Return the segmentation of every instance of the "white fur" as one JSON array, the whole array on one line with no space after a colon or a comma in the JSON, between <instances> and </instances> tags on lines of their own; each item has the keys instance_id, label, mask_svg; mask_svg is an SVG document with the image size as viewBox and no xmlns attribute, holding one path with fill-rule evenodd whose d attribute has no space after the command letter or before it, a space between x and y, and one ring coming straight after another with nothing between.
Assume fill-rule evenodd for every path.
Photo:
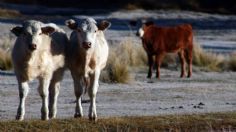
<instances>
[{"instance_id":1,"label":"white fur","mask_svg":"<svg viewBox=\"0 0 236 132\"><path fill-rule=\"evenodd\" d=\"M91 100L89 110L89 115L88 115L91 120L96 120L97 118L96 107L96 96L99 85L98 81L100 76L101 70L105 67L108 56L108 45L103 32L97 28L95 19L90 18L85 20L84 20L82 24L78 27L81 31L76 30L71 33L70 40L70 47L68 52L69 66L74 82L74 87L76 98L76 102L75 117L82 117L83 115L83 111L81 103L81 96L83 93L83 88L86 84L88 85L85 80L89 80L90 84L88 87L88 93ZM87 49L85 49L81 46L83 42L91 42L92 44L91 48Z\"/></svg>"},{"instance_id":2,"label":"white fur","mask_svg":"<svg viewBox=\"0 0 236 132\"><path fill-rule=\"evenodd\" d=\"M144 34L144 31L142 27L138 30L139 37L141 37L142 38Z\"/></svg>"},{"instance_id":3,"label":"white fur","mask_svg":"<svg viewBox=\"0 0 236 132\"><path fill-rule=\"evenodd\" d=\"M28 93L29 88L28 83L29 81L38 78L39 82L38 92L42 98L41 118L44 120L48 120L50 118L56 118L56 113L57 97L59 93L60 85L60 81L62 78L65 67L65 47L68 43L68 39L65 33L56 31L50 36L43 34L38 34L42 32L41 31L42 23L38 21L34 21L30 20L32 21L27 21L23 24L23 28L25 31L29 31L30 35L24 35L23 33L19 35L15 43L12 54L13 63L16 76L19 86L19 91L20 101L16 117L17 120L23 120L25 113L25 99ZM28 39L32 37L32 42L37 45L37 49L33 51L28 50L28 43L31 43L30 39Z\"/></svg>"}]
</instances>

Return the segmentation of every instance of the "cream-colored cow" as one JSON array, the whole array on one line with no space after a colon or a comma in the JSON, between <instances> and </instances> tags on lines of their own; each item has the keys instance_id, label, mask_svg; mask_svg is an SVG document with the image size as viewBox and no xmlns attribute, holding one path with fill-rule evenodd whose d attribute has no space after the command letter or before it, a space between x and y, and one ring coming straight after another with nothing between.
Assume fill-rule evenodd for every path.
<instances>
[{"instance_id":1,"label":"cream-colored cow","mask_svg":"<svg viewBox=\"0 0 236 132\"><path fill-rule=\"evenodd\" d=\"M16 120L23 120L25 112L25 100L29 89L28 82L32 80L37 78L39 81L39 85L38 90L42 98L41 117L42 120L47 120L50 118L55 118L56 116L57 97L59 93L60 84L63 74L65 67L65 48L68 43L68 39L64 31L58 27L54 24L45 24L41 22L33 20L30 20L23 22L22 26L15 27L11 30L17 37L12 53L12 58L15 72L16 76L19 86L19 95L20 99L19 106L17 111Z\"/></svg>"},{"instance_id":2,"label":"cream-colored cow","mask_svg":"<svg viewBox=\"0 0 236 132\"><path fill-rule=\"evenodd\" d=\"M86 18L79 23L71 19L66 21L66 25L73 30L70 37L70 47L68 50L68 56L69 68L71 72L74 82L74 87L76 99L76 106L75 113L74 117L83 117L83 112L81 102L81 96L83 93L83 87L86 87L88 89L88 93L91 100L89 110L89 116L88 114L90 120L97 120L96 105L96 96L99 85L99 78L101 70L105 67L107 61L108 55L108 45L103 32L110 26L110 23L106 21L102 21L99 25L93 18Z\"/></svg>"}]
</instances>

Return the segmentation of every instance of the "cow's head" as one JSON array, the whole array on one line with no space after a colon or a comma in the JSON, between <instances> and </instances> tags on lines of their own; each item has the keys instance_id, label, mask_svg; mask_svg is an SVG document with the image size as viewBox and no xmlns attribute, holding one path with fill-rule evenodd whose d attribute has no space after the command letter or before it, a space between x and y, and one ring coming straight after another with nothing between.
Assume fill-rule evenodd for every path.
<instances>
[{"instance_id":1,"label":"cow's head","mask_svg":"<svg viewBox=\"0 0 236 132\"><path fill-rule=\"evenodd\" d=\"M154 22L152 21L146 21L148 22L144 22L140 28L138 30L136 34L136 36L140 37L141 38L142 38L145 32L146 28L152 25L154 25Z\"/></svg>"},{"instance_id":2,"label":"cow's head","mask_svg":"<svg viewBox=\"0 0 236 132\"><path fill-rule=\"evenodd\" d=\"M71 29L78 32L78 39L80 47L85 49L86 50L93 48L96 43L97 36L99 33L100 32L105 30L110 27L111 23L107 21L103 21L98 24L97 23L93 18L87 18L83 20L78 24L76 21L71 19L66 21L65 24Z\"/></svg>"},{"instance_id":3,"label":"cow's head","mask_svg":"<svg viewBox=\"0 0 236 132\"><path fill-rule=\"evenodd\" d=\"M29 20L24 22L23 22L22 26L17 26L11 29L11 32L21 39L26 46L31 51L33 51L37 49L42 43L43 39L43 35L48 35L54 32L55 29L53 27L49 26L44 26L44 24L38 21L33 20Z\"/></svg>"}]
</instances>

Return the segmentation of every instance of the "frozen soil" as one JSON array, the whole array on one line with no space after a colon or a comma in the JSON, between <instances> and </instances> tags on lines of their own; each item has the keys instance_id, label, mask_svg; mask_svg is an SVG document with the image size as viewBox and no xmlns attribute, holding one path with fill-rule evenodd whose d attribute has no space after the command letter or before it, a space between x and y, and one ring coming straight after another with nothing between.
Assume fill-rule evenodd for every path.
<instances>
[{"instance_id":1,"label":"frozen soil","mask_svg":"<svg viewBox=\"0 0 236 132\"><path fill-rule=\"evenodd\" d=\"M128 84L112 84L100 82L100 85L97 96L97 112L99 117L122 116L145 116L173 114L182 114L201 113L235 111L236 109L236 82L235 84L236 76L235 72L223 72L219 73L215 72L194 72L193 77L191 78L179 78L179 72L163 69L161 71L161 79L159 80L153 78L150 80L146 78L146 73L142 72L133 72L134 80ZM11 120L15 118L16 111L18 104L18 95L17 82L13 73L11 72L6 72L0 71L0 101L0 118L3 120ZM75 97L73 91L73 82L70 73L67 71L61 84L60 94L58 98L58 118L72 118L74 113L75 105ZM30 84L30 91L26 101L26 112L25 119L40 119L41 99L37 91L38 82L33 80ZM88 114L89 98L86 94L82 96L84 101L83 105L85 118Z\"/></svg>"}]
</instances>

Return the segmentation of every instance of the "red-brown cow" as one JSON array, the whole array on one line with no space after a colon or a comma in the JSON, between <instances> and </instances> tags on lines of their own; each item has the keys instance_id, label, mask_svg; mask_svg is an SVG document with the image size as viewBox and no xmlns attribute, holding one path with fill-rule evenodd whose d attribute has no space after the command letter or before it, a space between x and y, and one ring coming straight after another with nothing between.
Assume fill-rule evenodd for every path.
<instances>
[{"instance_id":1,"label":"red-brown cow","mask_svg":"<svg viewBox=\"0 0 236 132\"><path fill-rule=\"evenodd\" d=\"M172 27L160 27L153 24L153 22L147 22L138 30L137 35L142 39L142 43L145 50L147 54L148 58L149 69L147 78L151 78L152 74L152 70L154 62L153 60L153 56L155 56L155 62L157 66L156 77L156 78L160 78L160 68L161 62L165 54L168 53L178 52L181 64L181 73L180 77L185 77L185 58L188 64L188 77L191 77L192 73L192 61L193 39L193 35L192 26L189 24L185 24Z\"/></svg>"}]
</instances>

